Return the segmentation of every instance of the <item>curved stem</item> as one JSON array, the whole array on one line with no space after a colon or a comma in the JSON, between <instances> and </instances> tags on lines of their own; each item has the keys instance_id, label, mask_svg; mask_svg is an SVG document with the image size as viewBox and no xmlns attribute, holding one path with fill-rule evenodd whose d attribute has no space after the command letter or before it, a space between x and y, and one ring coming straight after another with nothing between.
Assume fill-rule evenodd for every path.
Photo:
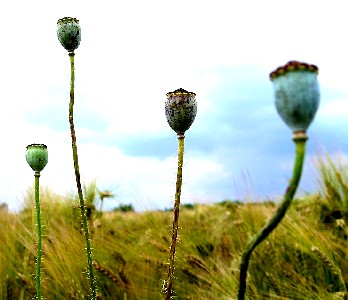
<instances>
[{"instance_id":1,"label":"curved stem","mask_svg":"<svg viewBox=\"0 0 348 300\"><path fill-rule=\"evenodd\" d=\"M35 200L37 219L37 260L36 279L37 299L41 300L42 296L40 295L42 294L41 287L41 269L42 247L42 238L41 217L40 205L39 190L39 182L40 172L35 172Z\"/></svg>"},{"instance_id":2,"label":"curved stem","mask_svg":"<svg viewBox=\"0 0 348 300\"><path fill-rule=\"evenodd\" d=\"M267 223L252 239L248 244L242 256L242 259L240 267L240 279L238 295L238 300L244 300L245 298L246 283L248 266L251 255L253 251L262 241L266 239L269 234L275 229L285 215L286 212L291 203L295 193L301 177L304 158L305 152L305 147L307 136L303 133L298 135L294 134L294 140L296 147L296 151L292 178L288 187L286 190L283 200L275 213Z\"/></svg>"},{"instance_id":3,"label":"curved stem","mask_svg":"<svg viewBox=\"0 0 348 300\"><path fill-rule=\"evenodd\" d=\"M94 274L92 263L92 254L91 250L89 233L88 229L86 213L85 204L83 196L80 178L76 140L73 118L74 94L75 71L74 68L74 52L69 52L70 61L71 67L71 77L70 92L69 115L69 120L71 133L72 143L73 157L75 173L77 187L81 213L82 225L85 236L86 247L86 251L88 267L88 275L90 282L91 289L92 295L92 300L96 299L97 284L95 279Z\"/></svg>"},{"instance_id":4,"label":"curved stem","mask_svg":"<svg viewBox=\"0 0 348 300\"><path fill-rule=\"evenodd\" d=\"M182 171L184 151L184 134L178 134L178 164L177 175L176 188L174 208L173 224L172 231L172 240L170 250L170 258L168 272L166 296L166 300L170 300L171 298L173 285L174 269L174 265L176 245L179 225L178 226L179 214L179 210L181 193L182 181Z\"/></svg>"}]
</instances>

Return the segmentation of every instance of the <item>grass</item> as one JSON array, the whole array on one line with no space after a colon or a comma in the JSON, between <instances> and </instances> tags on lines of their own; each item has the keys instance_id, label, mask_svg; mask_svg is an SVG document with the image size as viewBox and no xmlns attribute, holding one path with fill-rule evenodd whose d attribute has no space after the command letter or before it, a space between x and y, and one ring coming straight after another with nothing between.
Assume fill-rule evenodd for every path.
<instances>
[{"instance_id":1,"label":"grass","mask_svg":"<svg viewBox=\"0 0 348 300\"><path fill-rule=\"evenodd\" d=\"M345 256L348 245L348 234L345 191L347 187L344 172L338 177L340 166L325 158L319 162L322 186L318 193L295 200L281 224L254 253L250 264L247 285L247 299L344 299L348 277L348 261ZM174 289L176 299L236 299L241 254L249 240L264 224L277 207L271 202L240 204L228 201L212 205L182 205L181 211L175 274L176 282ZM95 215L90 230L94 256L93 265L102 299L162 299L161 286L167 274L172 216L172 211L126 212L118 211ZM90 289L85 271L84 241L75 195L59 196L46 189L41 189L43 232L42 290L47 299L87 299ZM17 214L0 209L0 299L29 299L35 296L35 259L36 255L34 195L28 191L24 209ZM341 194L341 200L330 199L335 192Z\"/></svg>"}]
</instances>

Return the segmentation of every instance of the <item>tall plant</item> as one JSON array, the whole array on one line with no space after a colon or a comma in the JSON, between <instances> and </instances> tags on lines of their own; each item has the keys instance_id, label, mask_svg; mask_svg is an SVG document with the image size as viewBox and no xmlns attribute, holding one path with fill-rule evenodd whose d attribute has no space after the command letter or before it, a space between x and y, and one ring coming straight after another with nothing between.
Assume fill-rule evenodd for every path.
<instances>
[{"instance_id":1,"label":"tall plant","mask_svg":"<svg viewBox=\"0 0 348 300\"><path fill-rule=\"evenodd\" d=\"M34 189L35 193L35 202L37 221L37 252L36 275L36 283L37 299L42 300L41 277L41 270L42 248L42 233L41 216L39 188L39 183L40 173L45 167L48 161L48 155L47 146L43 144L32 144L27 146L26 156L26 160L28 164L34 172L35 180L35 185Z\"/></svg>"},{"instance_id":2,"label":"tall plant","mask_svg":"<svg viewBox=\"0 0 348 300\"><path fill-rule=\"evenodd\" d=\"M278 113L283 120L293 131L293 139L296 148L294 165L292 178L278 209L275 213L262 229L254 236L248 244L243 254L240 269L240 279L238 295L238 300L243 300L245 296L247 273L250 258L253 251L280 223L291 203L298 186L301 177L303 164L305 153L305 146L308 138L306 132L318 109L320 96L317 78L318 70L317 66L296 61L290 61L284 66L278 68L270 74L270 78L274 86L276 100L275 104Z\"/></svg>"},{"instance_id":3,"label":"tall plant","mask_svg":"<svg viewBox=\"0 0 348 300\"><path fill-rule=\"evenodd\" d=\"M88 269L87 273L89 278L92 296L93 300L97 298L97 287L92 264L92 256L89 233L86 214L86 209L81 184L77 150L76 137L73 118L74 98L75 71L74 62L75 52L79 45L81 40L81 30L79 22L76 18L66 17L65 18L59 19L57 23L57 33L58 39L63 47L67 50L70 58L71 73L70 92L69 115L69 121L71 133L73 158L74 164L75 175L80 206L83 230L85 235L86 250Z\"/></svg>"},{"instance_id":4,"label":"tall plant","mask_svg":"<svg viewBox=\"0 0 348 300\"><path fill-rule=\"evenodd\" d=\"M178 161L177 174L173 221L172 226L172 238L170 250L170 255L167 278L163 286L164 290L163 291L166 295L166 300L170 300L173 293L173 286L174 270L176 246L179 226L178 224L179 220L179 211L181 194L182 180L182 173L184 150L184 143L185 133L190 127L194 121L197 111L196 94L180 88L180 89L167 93L167 99L165 103L165 113L169 126L177 133L178 143Z\"/></svg>"}]
</instances>

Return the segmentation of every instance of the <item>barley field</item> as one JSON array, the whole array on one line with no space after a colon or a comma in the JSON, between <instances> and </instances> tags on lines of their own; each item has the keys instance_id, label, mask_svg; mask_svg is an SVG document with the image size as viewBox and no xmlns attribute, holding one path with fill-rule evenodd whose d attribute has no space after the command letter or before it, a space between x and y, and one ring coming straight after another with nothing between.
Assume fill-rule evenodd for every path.
<instances>
[{"instance_id":1,"label":"barley field","mask_svg":"<svg viewBox=\"0 0 348 300\"><path fill-rule=\"evenodd\" d=\"M344 163L337 163L328 157L318 159L318 171L321 183L318 192L295 200L281 224L254 253L250 263L246 299L346 299L346 284L348 277L348 261L346 256L348 245L348 178ZM277 208L277 204L271 201L260 203L253 201L242 203L238 201L225 200L218 203L209 205L187 204L181 206L180 226L175 265L174 299L236 299L238 289L240 256L250 238L260 229ZM166 277L171 233L172 211L157 211L135 212L129 209L101 213L96 209L87 209L93 254L93 264L99 289L98 294L100 299L162 299L161 288ZM41 191L43 231L42 289L46 299L87 299L90 292L86 272L85 246L81 226L77 196L71 195L56 195L44 187ZM34 195L28 191L23 209L18 213L8 212L4 206L0 211L0 299L35 299L36 225ZM86 205L93 207L93 201L97 197L96 184L85 187Z\"/></svg>"}]
</instances>

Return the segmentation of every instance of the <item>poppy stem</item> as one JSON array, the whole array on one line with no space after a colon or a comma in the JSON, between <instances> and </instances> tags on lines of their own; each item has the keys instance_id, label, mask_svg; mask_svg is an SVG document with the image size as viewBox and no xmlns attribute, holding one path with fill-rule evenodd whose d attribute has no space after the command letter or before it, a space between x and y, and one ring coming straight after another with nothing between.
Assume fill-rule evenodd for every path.
<instances>
[{"instance_id":1,"label":"poppy stem","mask_svg":"<svg viewBox=\"0 0 348 300\"><path fill-rule=\"evenodd\" d=\"M168 274L166 294L166 300L170 300L173 292L173 285L174 269L175 253L178 233L179 225L178 226L179 216L179 212L181 192L182 182L182 169L183 165L184 147L184 138L185 138L184 134L178 134L178 164L177 175L176 188L174 208L173 222L172 231L172 240L170 250L170 258L168 270Z\"/></svg>"},{"instance_id":2,"label":"poppy stem","mask_svg":"<svg viewBox=\"0 0 348 300\"><path fill-rule=\"evenodd\" d=\"M238 300L244 300L245 296L247 273L250 258L253 251L261 242L265 240L272 231L276 228L283 218L292 201L300 180L302 172L305 153L305 148L306 142L308 138L305 132L294 132L293 140L294 140L296 148L295 158L292 178L289 185L286 190L283 200L274 214L264 227L254 236L248 244L242 256L242 259L240 267L240 278L238 296Z\"/></svg>"},{"instance_id":3,"label":"poppy stem","mask_svg":"<svg viewBox=\"0 0 348 300\"><path fill-rule=\"evenodd\" d=\"M37 218L37 252L36 279L37 299L41 300L42 296L41 297L42 292L41 287L41 269L42 247L42 236L41 215L40 207L39 188L39 182L40 172L35 172L35 202Z\"/></svg>"},{"instance_id":4,"label":"poppy stem","mask_svg":"<svg viewBox=\"0 0 348 300\"><path fill-rule=\"evenodd\" d=\"M70 92L69 115L69 120L71 133L73 157L76 181L80 206L82 225L85 237L86 249L87 260L88 266L88 272L87 272L90 283L92 295L92 300L96 300L97 294L96 296L97 287L96 280L94 274L92 263L92 256L89 233L86 214L85 204L83 196L80 178L76 140L76 136L74 126L73 117L74 95L75 70L74 65L74 52L69 52L70 61L71 67L71 77Z\"/></svg>"}]
</instances>

